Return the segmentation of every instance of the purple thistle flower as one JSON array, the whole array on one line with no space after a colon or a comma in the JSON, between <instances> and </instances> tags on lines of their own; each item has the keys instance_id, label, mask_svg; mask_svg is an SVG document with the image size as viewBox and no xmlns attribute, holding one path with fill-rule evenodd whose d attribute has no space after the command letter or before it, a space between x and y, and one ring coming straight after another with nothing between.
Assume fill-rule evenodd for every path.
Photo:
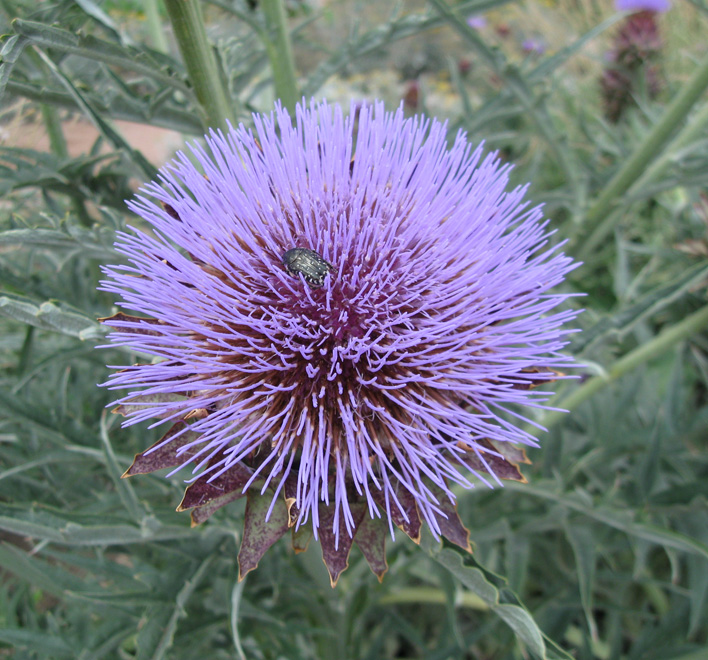
<instances>
[{"instance_id":1,"label":"purple thistle flower","mask_svg":"<svg viewBox=\"0 0 708 660\"><path fill-rule=\"evenodd\" d=\"M444 124L418 117L406 119L402 109L387 114L381 104L359 108L356 127L339 106L313 103L296 109L295 121L279 106L271 116L254 115L255 135L243 126L226 133L210 131L205 147L191 145L193 159L181 152L129 206L152 227L120 234L116 247L130 264L106 267L102 288L119 296L118 306L144 316L116 315L104 321L115 328L109 341L160 359L112 374L108 386L135 390L117 402L129 425L153 418L173 425L161 441L139 456L125 475L190 466L194 474L180 509L194 508L192 519L199 523L220 507L247 492L246 529L239 559L242 574L254 567L268 546L292 527L294 548L303 549L303 529L319 538L334 584L355 540L380 578L385 571L384 536L397 525L417 541L421 524L469 549L468 534L457 517L451 483L470 489L476 479L491 487L502 478L523 479L516 465L527 460L518 445L538 446L534 437L516 426L520 406L542 408L550 393L532 389L559 376L554 370L573 365L561 352L568 331L562 328L577 312L556 310L569 294L549 293L575 265L552 245L542 211L523 200L526 186L507 191L509 167L458 135L449 148ZM266 541L256 534L256 525L270 525Z\"/></svg>"},{"instance_id":2,"label":"purple thistle flower","mask_svg":"<svg viewBox=\"0 0 708 660\"><path fill-rule=\"evenodd\" d=\"M530 53L540 55L544 54L546 51L546 45L541 39L535 38L530 38L522 41L522 50L527 53Z\"/></svg>"},{"instance_id":3,"label":"purple thistle flower","mask_svg":"<svg viewBox=\"0 0 708 660\"><path fill-rule=\"evenodd\" d=\"M467 25L475 29L479 30L484 29L487 25L487 19L482 15L472 15L467 18Z\"/></svg>"},{"instance_id":4,"label":"purple thistle flower","mask_svg":"<svg viewBox=\"0 0 708 660\"><path fill-rule=\"evenodd\" d=\"M669 0L615 0L615 9L618 11L647 11L663 13L670 9L670 4Z\"/></svg>"},{"instance_id":5,"label":"purple thistle flower","mask_svg":"<svg viewBox=\"0 0 708 660\"><path fill-rule=\"evenodd\" d=\"M608 61L600 81L606 116L611 122L617 122L628 108L634 104L636 93L642 79L649 98L657 98L663 87L663 81L659 65L663 45L655 11L641 11L630 15L624 20L613 40L613 50L606 55Z\"/></svg>"}]
</instances>

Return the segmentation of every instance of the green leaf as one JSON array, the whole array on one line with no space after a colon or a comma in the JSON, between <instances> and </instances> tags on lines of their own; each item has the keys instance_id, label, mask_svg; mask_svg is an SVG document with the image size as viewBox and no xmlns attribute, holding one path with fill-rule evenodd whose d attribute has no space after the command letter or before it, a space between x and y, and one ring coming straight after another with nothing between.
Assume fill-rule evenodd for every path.
<instances>
[{"instance_id":1,"label":"green leaf","mask_svg":"<svg viewBox=\"0 0 708 660\"><path fill-rule=\"evenodd\" d=\"M684 505L688 504L697 497L701 497L708 498L708 480L703 478L695 480L669 487L656 493L650 497L651 504L658 506Z\"/></svg>"},{"instance_id":2,"label":"green leaf","mask_svg":"<svg viewBox=\"0 0 708 660\"><path fill-rule=\"evenodd\" d=\"M91 0L75 0L76 4L88 15L92 17L96 21L105 28L114 33L116 37L124 41L123 36L114 22L96 3Z\"/></svg>"},{"instance_id":3,"label":"green leaf","mask_svg":"<svg viewBox=\"0 0 708 660\"><path fill-rule=\"evenodd\" d=\"M155 178L157 171L138 150L132 148L128 142L104 120L100 112L93 108L90 102L74 84L43 51L37 51L42 59L52 72L63 85L79 107L98 130L101 135L118 150L126 153L137 166L141 169L144 176L149 179Z\"/></svg>"},{"instance_id":4,"label":"green leaf","mask_svg":"<svg viewBox=\"0 0 708 660\"><path fill-rule=\"evenodd\" d=\"M234 644L239 660L246 660L241 643L241 636L238 625L239 619L239 613L242 600L243 592L246 583L246 579L235 583L231 593L231 602L230 625L231 633Z\"/></svg>"},{"instance_id":5,"label":"green leaf","mask_svg":"<svg viewBox=\"0 0 708 660\"><path fill-rule=\"evenodd\" d=\"M83 341L97 339L105 335L105 330L95 321L76 311L67 308L60 303L49 301L38 303L24 296L6 294L0 297L0 314L29 325L45 330L57 332L78 338Z\"/></svg>"},{"instance_id":6,"label":"green leaf","mask_svg":"<svg viewBox=\"0 0 708 660\"><path fill-rule=\"evenodd\" d=\"M71 587L68 575L56 570L51 570L46 563L29 555L18 548L4 542L0 547L0 565L7 571L47 593L57 597L62 597L66 589Z\"/></svg>"},{"instance_id":7,"label":"green leaf","mask_svg":"<svg viewBox=\"0 0 708 660\"><path fill-rule=\"evenodd\" d=\"M72 227L69 233L59 230L38 228L14 229L0 232L0 246L15 246L43 248L54 250L64 250L78 253L87 258L106 259L116 259L116 252L110 245L98 243L94 232L76 227Z\"/></svg>"},{"instance_id":8,"label":"green leaf","mask_svg":"<svg viewBox=\"0 0 708 660\"><path fill-rule=\"evenodd\" d=\"M119 545L188 538L195 534L188 527L176 525L163 525L153 518L145 519L140 527L122 524L84 525L65 518L43 512L28 511L5 505L0 507L0 528L12 533L40 540L47 540L65 545L84 546L100 546Z\"/></svg>"},{"instance_id":9,"label":"green leaf","mask_svg":"<svg viewBox=\"0 0 708 660\"><path fill-rule=\"evenodd\" d=\"M452 573L464 586L482 599L485 603L491 607L496 607L499 603L499 593L495 586L487 581L483 573L479 569L465 566L462 557L456 552L448 549L444 549L433 557Z\"/></svg>"},{"instance_id":10,"label":"green leaf","mask_svg":"<svg viewBox=\"0 0 708 660\"><path fill-rule=\"evenodd\" d=\"M13 68L24 49L30 41L19 35L11 35L4 41L2 49L0 52L0 59L3 61L0 65L0 98L2 98L11 75Z\"/></svg>"},{"instance_id":11,"label":"green leaf","mask_svg":"<svg viewBox=\"0 0 708 660\"><path fill-rule=\"evenodd\" d=\"M457 578L463 586L472 591L478 596L512 629L519 639L523 641L533 653L541 658L546 659L545 645L542 633L529 613L522 607L516 604L500 603L500 592L494 585L489 582L482 571L478 568L465 566L461 555L451 549L444 549L438 553L433 555L435 559L451 572L453 576Z\"/></svg>"},{"instance_id":12,"label":"green leaf","mask_svg":"<svg viewBox=\"0 0 708 660\"><path fill-rule=\"evenodd\" d=\"M623 531L631 536L649 541L655 544L696 554L708 559L708 545L678 532L650 523L640 523L632 521L632 513L628 511L616 511L607 507L597 508L589 506L571 494L546 491L540 488L527 485L517 486L514 482L510 482L506 487L513 490L519 489L528 494L557 502L563 506L567 507L616 529Z\"/></svg>"},{"instance_id":13,"label":"green leaf","mask_svg":"<svg viewBox=\"0 0 708 660\"><path fill-rule=\"evenodd\" d=\"M181 585L174 597L170 599L172 606L155 607L147 611L144 620L144 625L140 628L137 641L138 645L138 658L142 660L162 660L173 645L179 619L185 617L187 604L196 589L208 574L214 560L214 555L208 555L186 581L182 582L183 576L177 576L174 583Z\"/></svg>"},{"instance_id":14,"label":"green leaf","mask_svg":"<svg viewBox=\"0 0 708 660\"><path fill-rule=\"evenodd\" d=\"M577 354L585 351L597 342L609 336L616 337L619 342L641 321L654 315L675 301L687 292L708 278L708 267L703 263L699 263L688 269L669 283L656 288L636 303L610 316L603 318L593 326L576 335L571 342L568 351Z\"/></svg>"},{"instance_id":15,"label":"green leaf","mask_svg":"<svg viewBox=\"0 0 708 660\"><path fill-rule=\"evenodd\" d=\"M119 467L117 459L110 440L106 411L101 415L100 434L106 457L106 467L108 471L123 505L135 522L138 522L146 517L148 513L139 500L135 492L131 483L127 480L121 478L122 471Z\"/></svg>"},{"instance_id":16,"label":"green leaf","mask_svg":"<svg viewBox=\"0 0 708 660\"><path fill-rule=\"evenodd\" d=\"M587 623L593 639L597 637L597 628L593 614L593 593L595 577L596 559L596 540L592 530L586 525L579 525L565 524L565 531L574 553L576 562L581 600Z\"/></svg>"},{"instance_id":17,"label":"green leaf","mask_svg":"<svg viewBox=\"0 0 708 660\"><path fill-rule=\"evenodd\" d=\"M106 98L86 90L83 96L97 112L106 117L161 127L191 135L203 135L204 131L201 122L194 112L163 103L154 103L133 97L129 98L122 96L112 97L108 104ZM41 85L10 80L7 84L8 93L41 103L73 110L83 109L73 95ZM159 101L159 94L154 98Z\"/></svg>"},{"instance_id":18,"label":"green leaf","mask_svg":"<svg viewBox=\"0 0 708 660\"><path fill-rule=\"evenodd\" d=\"M546 658L546 651L542 633L529 613L521 607L514 605L502 604L493 608L493 611L504 620L515 633L519 639L523 641L532 652L537 656L541 658Z\"/></svg>"},{"instance_id":19,"label":"green leaf","mask_svg":"<svg viewBox=\"0 0 708 660\"><path fill-rule=\"evenodd\" d=\"M12 24L15 31L25 39L39 46L84 57L90 60L103 62L121 69L132 71L152 78L189 96L192 94L191 89L179 78L167 71L167 67L184 75L183 68L178 62L171 59L161 65L150 56L146 51L120 45L99 39L91 35L81 35L56 27L32 21L17 19Z\"/></svg>"},{"instance_id":20,"label":"green leaf","mask_svg":"<svg viewBox=\"0 0 708 660\"><path fill-rule=\"evenodd\" d=\"M170 617L170 613L169 608L163 605L157 605L145 610L138 625L137 642L137 660L150 660L162 656L157 656L156 652L162 641L164 632Z\"/></svg>"},{"instance_id":21,"label":"green leaf","mask_svg":"<svg viewBox=\"0 0 708 660\"><path fill-rule=\"evenodd\" d=\"M33 630L22 630L2 628L0 631L0 640L4 642L12 645L18 649L25 649L33 654L41 653L48 658L57 658L61 657L76 658L76 650L61 638L54 635Z\"/></svg>"}]
</instances>

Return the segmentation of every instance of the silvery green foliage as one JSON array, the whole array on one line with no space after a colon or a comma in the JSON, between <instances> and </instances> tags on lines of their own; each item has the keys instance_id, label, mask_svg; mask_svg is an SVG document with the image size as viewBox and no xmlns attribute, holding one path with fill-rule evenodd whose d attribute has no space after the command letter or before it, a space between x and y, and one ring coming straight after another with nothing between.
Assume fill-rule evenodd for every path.
<instances>
[{"instance_id":1,"label":"silvery green foliage","mask_svg":"<svg viewBox=\"0 0 708 660\"><path fill-rule=\"evenodd\" d=\"M410 658L533 657L594 659L699 657L706 654L706 587L708 583L705 437L707 364L700 334L605 388L553 426L522 472L529 483L506 482L504 489L460 491L457 512L475 540L474 556L438 544L423 531L419 548L405 537L386 547L387 576L380 586L356 546L334 591L316 543L296 556L283 541L275 544L244 582L237 583L242 504L219 509L198 529L173 508L185 486L180 476L119 479L136 455L163 436L142 423L123 429L108 407L116 395L95 385L106 378L106 366L149 362L150 356L121 349L95 350L106 341L97 319L115 314L115 295L97 292L101 265L116 264L115 233L141 221L125 211L133 181L150 180L162 163L148 163L122 139L111 120L123 118L198 135L205 134L180 58L151 51L140 32L126 33L119 3L68 2L3 4L2 83L4 111L16 111L9 101L27 99L38 117L46 110L81 113L96 124L110 150L77 158L1 147L0 312L0 526L3 530L0 645L28 658ZM481 32L468 27L467 18L493 8L515 11L499 2L453 4L432 0L427 7L354 28L325 53L311 45L302 21L332 29L328 14L292 15L296 43L312 46L317 65L302 72L302 92L313 95L330 76L357 67L364 57L388 68L386 49L402 37L422 45L430 30L447 25L457 33L473 69L465 74L450 61L450 82L459 104L449 118L452 136L459 127L518 165L510 174L513 185L533 180L531 193L557 231L550 241L571 240L565 252L574 256L594 227L583 226L584 212L642 141L679 89L684 72L669 71L667 93L609 128L594 116L598 90L568 65L582 49L597 48L613 18L590 24L537 59L518 59L523 34L497 39L493 12ZM579 334L570 337L584 376L611 371L616 362L705 305L705 212L700 190L705 189L708 155L700 130L692 141L650 157L652 172L611 203L621 217L559 292L587 291ZM217 45L242 120L250 125L250 110L269 111L256 101L268 83L260 34L261 16L244 2L219 1L206 8L209 22L240 16L256 37L243 39L243 65L230 70L235 51L221 39ZM567 393L580 384L560 382L553 387ZM297 535L293 545L303 551L308 539Z\"/></svg>"}]
</instances>

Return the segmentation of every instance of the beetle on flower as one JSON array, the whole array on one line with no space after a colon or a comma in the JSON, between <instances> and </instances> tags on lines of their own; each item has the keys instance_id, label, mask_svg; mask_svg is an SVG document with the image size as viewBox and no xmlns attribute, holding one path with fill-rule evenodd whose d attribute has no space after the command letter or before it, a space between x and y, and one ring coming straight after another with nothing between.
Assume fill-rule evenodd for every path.
<instances>
[{"instance_id":1,"label":"beetle on flower","mask_svg":"<svg viewBox=\"0 0 708 660\"><path fill-rule=\"evenodd\" d=\"M180 508L191 509L194 523L200 523L226 504L246 494L245 528L239 559L242 575L255 567L267 548L291 528L294 549L302 551L313 534L319 541L334 585L355 542L379 578L386 570L384 539L397 526L417 542L423 526L469 550L469 534L457 516L453 487L493 486L505 478L523 480L517 465L526 460L522 446L536 446L536 439L518 426L521 406L542 408L550 393L534 387L555 379L573 360L561 353L575 310L557 308L569 295L550 292L575 265L551 243L541 209L524 201L525 188L508 189L508 167L460 134L448 146L445 124L365 105L347 117L339 106L315 102L297 107L294 119L280 106L270 116L254 115L255 134L243 126L225 133L211 132L204 147L192 144L193 159L182 153L129 206L152 227L121 234L116 247L130 263L106 268L103 289L118 294L123 311L103 321L114 328L109 341L158 358L112 374L108 386L134 390L117 403L127 425L154 419L170 427L158 444L138 455L127 476L167 467L192 469L192 476Z\"/></svg>"}]
</instances>

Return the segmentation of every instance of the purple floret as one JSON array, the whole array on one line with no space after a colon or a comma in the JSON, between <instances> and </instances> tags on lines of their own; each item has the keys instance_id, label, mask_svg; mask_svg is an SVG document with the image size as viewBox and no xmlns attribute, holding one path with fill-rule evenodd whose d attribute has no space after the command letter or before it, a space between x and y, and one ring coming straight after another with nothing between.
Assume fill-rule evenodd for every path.
<instances>
[{"instance_id":1,"label":"purple floret","mask_svg":"<svg viewBox=\"0 0 708 660\"><path fill-rule=\"evenodd\" d=\"M404 491L414 498L421 516L435 534L440 534L438 488L452 500L451 483L470 489L476 479L491 486L499 481L492 471L460 468L468 454L489 466L489 447L481 441L538 446L535 438L517 425L526 421L519 406L541 408L550 394L531 387L558 376L550 371L572 366L572 359L561 354L574 310L557 310L569 294L551 292L576 264L552 245L542 210L524 201L526 186L507 191L509 166L458 134L449 147L444 123L385 111L382 104L359 108L356 124L335 104L298 105L294 122L280 106L269 116L254 116L255 134L242 126L225 134L211 131L204 147L191 145L191 156L181 153L129 205L144 221L119 237L116 248L128 258L128 265L106 267L102 289L118 294L121 309L150 318L142 328L116 322L109 341L158 359L112 374L108 387L134 390L119 403L129 403L135 395L166 395L130 412L126 425L158 417L154 425L187 418L195 439L180 448L194 473L214 479L240 462L259 457L251 482L279 493L287 481L294 484L298 526L310 520L317 535L320 502L334 503L334 529L342 516L350 536L355 528L349 501L364 500L370 516L406 515L397 495ZM283 254L294 248L310 249L331 267L317 287L283 266Z\"/></svg>"},{"instance_id":2,"label":"purple floret","mask_svg":"<svg viewBox=\"0 0 708 660\"><path fill-rule=\"evenodd\" d=\"M661 13L668 11L670 8L670 4L669 0L615 0L615 7L617 11L649 11Z\"/></svg>"}]
</instances>

